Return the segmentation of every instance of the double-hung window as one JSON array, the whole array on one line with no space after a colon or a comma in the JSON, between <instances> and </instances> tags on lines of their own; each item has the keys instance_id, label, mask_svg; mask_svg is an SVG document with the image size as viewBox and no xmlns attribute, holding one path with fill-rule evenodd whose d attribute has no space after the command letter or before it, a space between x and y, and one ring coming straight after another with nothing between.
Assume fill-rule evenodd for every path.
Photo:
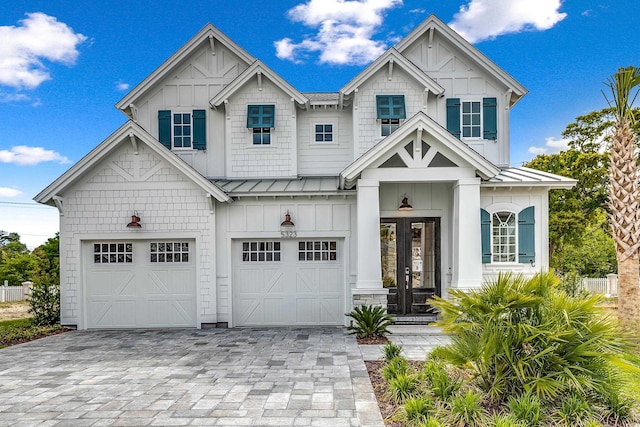
<instances>
[{"instance_id":1,"label":"double-hung window","mask_svg":"<svg viewBox=\"0 0 640 427\"><path fill-rule=\"evenodd\" d=\"M496 141L498 136L497 133L497 98L483 98L482 101L478 100L461 101L461 98L448 98L446 101L446 120L447 130L452 134L458 138L484 139Z\"/></svg>"},{"instance_id":2,"label":"double-hung window","mask_svg":"<svg viewBox=\"0 0 640 427\"><path fill-rule=\"evenodd\" d=\"M173 112L170 110L158 110L158 139L163 145L169 149L185 149L206 150L206 110L197 110L177 112Z\"/></svg>"},{"instance_id":3,"label":"double-hung window","mask_svg":"<svg viewBox=\"0 0 640 427\"><path fill-rule=\"evenodd\" d=\"M406 113L404 95L376 95L376 102L377 118L381 123L381 136L388 136L400 126L400 121L406 118Z\"/></svg>"},{"instance_id":4,"label":"double-hung window","mask_svg":"<svg viewBox=\"0 0 640 427\"><path fill-rule=\"evenodd\" d=\"M274 127L275 119L275 105L249 105L247 112L247 128L252 130L252 145L271 145L271 131Z\"/></svg>"}]
</instances>

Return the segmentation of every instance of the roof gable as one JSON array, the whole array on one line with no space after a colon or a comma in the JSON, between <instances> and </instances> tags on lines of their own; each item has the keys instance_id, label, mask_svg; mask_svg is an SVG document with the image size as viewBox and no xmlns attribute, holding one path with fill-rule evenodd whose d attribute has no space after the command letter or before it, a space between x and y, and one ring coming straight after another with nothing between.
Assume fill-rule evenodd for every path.
<instances>
[{"instance_id":1,"label":"roof gable","mask_svg":"<svg viewBox=\"0 0 640 427\"><path fill-rule=\"evenodd\" d=\"M451 28L433 14L428 17L417 27L394 46L394 47L401 55L422 37L427 37L430 44L433 39L433 32L436 32L455 47L474 63L504 85L511 93L510 106L514 105L527 93L527 89L506 72Z\"/></svg>"},{"instance_id":2,"label":"roof gable","mask_svg":"<svg viewBox=\"0 0 640 427\"><path fill-rule=\"evenodd\" d=\"M116 107L132 118L131 105L144 96L160 81L181 67L183 61L198 49L204 45L209 45L213 55L216 51L216 45L220 43L236 55L248 65L254 62L255 58L248 53L219 30L211 24L208 23L194 36L140 83L136 86L116 104Z\"/></svg>"},{"instance_id":3,"label":"roof gable","mask_svg":"<svg viewBox=\"0 0 640 427\"><path fill-rule=\"evenodd\" d=\"M340 188L351 188L361 173L368 168L406 167L415 168L461 167L469 166L474 168L477 174L485 179L489 179L497 175L501 170L463 142L454 136L423 112L418 112L390 135L385 138L344 169L340 174ZM424 140L427 135L435 147L429 146L429 141Z\"/></svg>"},{"instance_id":4,"label":"roof gable","mask_svg":"<svg viewBox=\"0 0 640 427\"><path fill-rule=\"evenodd\" d=\"M267 78L299 104L306 105L309 103L309 99L283 79L268 67L261 60L257 60L228 85L211 99L210 104L213 108L218 107L227 99L239 90L254 77L258 79L259 91L261 84L261 78Z\"/></svg>"},{"instance_id":5,"label":"roof gable","mask_svg":"<svg viewBox=\"0 0 640 427\"><path fill-rule=\"evenodd\" d=\"M444 88L428 76L418 67L409 60L403 56L395 48L390 48L362 71L339 91L346 96L352 92L385 66L389 68L391 74L395 65L401 68L408 74L430 91L435 94L440 95L444 94Z\"/></svg>"},{"instance_id":6,"label":"roof gable","mask_svg":"<svg viewBox=\"0 0 640 427\"><path fill-rule=\"evenodd\" d=\"M36 202L53 205L55 197L61 194L77 182L82 177L91 172L94 167L123 144L131 143L137 151L138 144L145 144L153 153L161 158L217 200L221 202L230 202L231 198L226 193L195 170L173 153L167 149L141 127L132 121L128 121L43 190L33 198Z\"/></svg>"}]
</instances>

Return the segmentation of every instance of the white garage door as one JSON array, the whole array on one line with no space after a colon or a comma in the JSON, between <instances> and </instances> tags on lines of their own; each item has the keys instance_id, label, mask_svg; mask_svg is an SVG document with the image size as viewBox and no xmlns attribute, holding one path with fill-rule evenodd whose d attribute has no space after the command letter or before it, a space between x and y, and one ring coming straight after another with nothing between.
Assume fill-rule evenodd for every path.
<instances>
[{"instance_id":1,"label":"white garage door","mask_svg":"<svg viewBox=\"0 0 640 427\"><path fill-rule=\"evenodd\" d=\"M105 241L85 243L83 247L86 269L85 304L87 328L146 328L169 327L196 327L196 296L194 251L196 242L187 240L173 241Z\"/></svg>"},{"instance_id":2,"label":"white garage door","mask_svg":"<svg viewBox=\"0 0 640 427\"><path fill-rule=\"evenodd\" d=\"M342 241L338 239L310 239L308 240L280 240L276 241L246 240L234 242L233 249L234 268L233 317L235 326L251 326L340 325L344 324L344 282Z\"/></svg>"}]
</instances>

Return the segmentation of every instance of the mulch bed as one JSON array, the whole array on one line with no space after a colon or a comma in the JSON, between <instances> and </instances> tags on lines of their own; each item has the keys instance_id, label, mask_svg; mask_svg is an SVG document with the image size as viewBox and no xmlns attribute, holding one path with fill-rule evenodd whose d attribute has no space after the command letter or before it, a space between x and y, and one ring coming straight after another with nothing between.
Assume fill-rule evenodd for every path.
<instances>
[{"instance_id":1,"label":"mulch bed","mask_svg":"<svg viewBox=\"0 0 640 427\"><path fill-rule=\"evenodd\" d=\"M357 339L357 343L361 345L372 345L385 344L389 341L388 340L386 336L370 336L372 337L358 338Z\"/></svg>"},{"instance_id":2,"label":"mulch bed","mask_svg":"<svg viewBox=\"0 0 640 427\"><path fill-rule=\"evenodd\" d=\"M380 369L384 366L386 362L382 360L378 361L365 361L370 380L386 427L403 427L403 423L393 419L400 406L391 400L386 398L385 395L388 389L386 381L380 374ZM413 370L419 370L422 362L418 361L408 361L409 365L415 369Z\"/></svg>"}]
</instances>

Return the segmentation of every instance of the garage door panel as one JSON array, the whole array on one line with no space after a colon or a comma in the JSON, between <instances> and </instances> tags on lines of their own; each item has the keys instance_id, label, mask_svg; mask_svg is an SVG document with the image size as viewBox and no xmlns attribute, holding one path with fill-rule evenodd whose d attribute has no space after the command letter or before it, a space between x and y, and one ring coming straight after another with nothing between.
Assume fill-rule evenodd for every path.
<instances>
[{"instance_id":1,"label":"garage door panel","mask_svg":"<svg viewBox=\"0 0 640 427\"><path fill-rule=\"evenodd\" d=\"M342 245L335 240L329 241L310 241L286 240L278 242L279 256L274 255L269 262L266 256L261 259L259 251L255 256L251 252L255 248L276 248L276 243L261 243L261 241L237 241L232 245L234 266L233 273L233 308L234 326L255 326L272 325L276 326L303 325L344 325L344 271L342 259Z\"/></svg>"},{"instance_id":2,"label":"garage door panel","mask_svg":"<svg viewBox=\"0 0 640 427\"><path fill-rule=\"evenodd\" d=\"M86 267L86 296L85 300L87 328L184 327L196 327L196 305L195 263L189 261L195 258L188 253L195 251L195 244L191 241L169 244L145 241L105 243L100 242L90 243L83 246L86 251L85 263ZM92 252L94 247L109 251L108 255L95 256ZM117 252L126 247L126 256L112 256L113 247Z\"/></svg>"}]
</instances>

